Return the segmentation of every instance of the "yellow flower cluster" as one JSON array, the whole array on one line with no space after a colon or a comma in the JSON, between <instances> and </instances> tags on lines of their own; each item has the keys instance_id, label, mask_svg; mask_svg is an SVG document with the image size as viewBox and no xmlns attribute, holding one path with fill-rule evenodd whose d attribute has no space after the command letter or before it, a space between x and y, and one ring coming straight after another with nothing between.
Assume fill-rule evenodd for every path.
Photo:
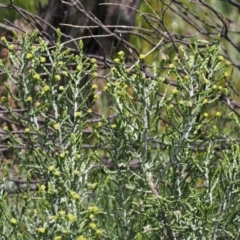
<instances>
[{"instance_id":1,"label":"yellow flower cluster","mask_svg":"<svg viewBox=\"0 0 240 240\"><path fill-rule=\"evenodd\" d=\"M96 206L89 206L88 209L89 212L95 213L99 211L99 208Z\"/></svg>"},{"instance_id":2,"label":"yellow flower cluster","mask_svg":"<svg viewBox=\"0 0 240 240\"><path fill-rule=\"evenodd\" d=\"M74 191L70 191L71 197L76 200L79 200L80 199L80 195Z\"/></svg>"}]
</instances>

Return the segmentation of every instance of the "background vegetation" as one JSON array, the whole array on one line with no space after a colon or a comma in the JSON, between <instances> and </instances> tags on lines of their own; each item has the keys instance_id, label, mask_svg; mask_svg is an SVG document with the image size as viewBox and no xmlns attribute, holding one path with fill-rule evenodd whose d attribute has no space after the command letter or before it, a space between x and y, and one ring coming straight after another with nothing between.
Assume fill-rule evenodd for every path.
<instances>
[{"instance_id":1,"label":"background vegetation","mask_svg":"<svg viewBox=\"0 0 240 240\"><path fill-rule=\"evenodd\" d=\"M38 10L31 0L28 6L16 1L9 9L2 5L0 9L12 22L16 15L8 16L9 12L18 11L19 18L12 24L6 21L1 27L1 83L1 140L0 229L2 239L166 239L238 239L240 230L239 181L240 168L239 159L239 129L238 52L237 24L239 7L236 2L202 1L195 2L183 1L150 1L141 1L136 20L136 27L125 26L120 18L118 27L107 24L109 31L90 14L84 1L76 1L75 5L70 4L67 13L81 13L85 20L86 28L94 25L102 30L91 32L73 31L74 26L65 27L67 17L61 18L62 24L53 21L49 27L45 21L49 8ZM124 41L121 36L131 33L131 45ZM104 45L105 39L112 39L110 52ZM44 19L20 9L19 6L38 14Z\"/></svg>"}]
</instances>

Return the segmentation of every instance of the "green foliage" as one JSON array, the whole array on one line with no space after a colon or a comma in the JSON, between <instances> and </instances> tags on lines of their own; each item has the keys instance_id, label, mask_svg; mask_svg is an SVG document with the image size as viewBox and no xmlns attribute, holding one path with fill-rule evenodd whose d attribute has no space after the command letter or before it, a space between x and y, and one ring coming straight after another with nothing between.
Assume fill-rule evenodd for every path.
<instances>
[{"instance_id":1,"label":"green foliage","mask_svg":"<svg viewBox=\"0 0 240 240\"><path fill-rule=\"evenodd\" d=\"M212 40L212 35L204 34L200 33L196 35L197 30L191 25L191 20L202 29L216 33L215 29L221 26L221 21L214 12L196 2L187 0L182 0L181 3L177 2L168 2L161 0L142 0L140 8L136 20L136 27L143 28L137 31L149 41L145 41L143 38L133 35L131 38L131 42L144 54L150 51L152 48L166 32L166 30L173 34L177 34L181 36L188 36L192 42L204 39L210 41ZM208 4L212 7L229 22L229 29L228 34L229 38L238 41L237 32L233 29L237 28L234 24L239 22L239 10L227 1L211 0L205 0L204 3ZM164 55L172 60L175 54L172 43L170 41L169 44L165 44L158 52L156 51L146 59L147 63L150 64L156 60L159 56ZM220 45L226 48L227 56L234 61L238 62L239 55L235 48L225 40L222 40ZM164 28L162 23L162 21L164 24ZM148 31L142 31L144 29ZM179 7L181 4L182 8ZM197 19L200 21L195 21Z\"/></svg>"},{"instance_id":2,"label":"green foliage","mask_svg":"<svg viewBox=\"0 0 240 240\"><path fill-rule=\"evenodd\" d=\"M239 146L234 141L234 136L228 132L228 149L220 149L218 141L223 134L218 127L224 119L223 114L228 112L222 105L217 110L215 104L223 94L227 94L228 90L222 83L225 77L225 69L228 65L219 52L219 40L212 46L199 50L197 41L188 53L183 46L179 48L180 53L169 66L163 58L153 65L153 76L147 76L141 71L144 64L144 56L140 55L139 59L130 69L125 62L123 52L119 52L105 88L114 103L109 107L115 113L110 116L95 116L89 106L97 100L99 92L94 95L97 86L93 84L88 95L84 94L85 87L80 88L81 81L88 76L88 86L97 77L96 68L96 60L84 57L81 42L79 44L81 50L78 55L74 55L59 42L60 35L58 31L58 41L55 48L50 47L36 32L19 40L18 52L14 50L14 45L2 39L11 51L11 59L16 70L15 74L0 64L10 79L19 89L18 96L14 95L6 83L7 92L25 109L22 115L12 110L7 98L2 96L2 101L10 113L12 120L24 126L24 132L16 135L5 126L4 130L9 136L9 143L21 165L21 171L27 174L27 186L20 199L15 204L9 188L8 171L6 166L2 179L0 197L1 214L0 219L0 231L6 239L167 239L237 239L239 235L239 181L240 177ZM177 87L162 87L171 77L177 80ZM231 114L231 121L239 128L239 123L236 114ZM32 192L32 184L37 178L39 182L36 189ZM65 76L67 80L65 85L61 85L61 80Z\"/></svg>"},{"instance_id":3,"label":"green foliage","mask_svg":"<svg viewBox=\"0 0 240 240\"><path fill-rule=\"evenodd\" d=\"M38 5L39 3L44 4L46 3L46 0L37 0L39 1L33 0L15 0L13 1L16 6L24 9L31 12L37 12ZM6 19L10 21L13 21L19 17L19 13L18 15L17 11L8 9L6 12L6 8L0 8L0 22L4 22L4 19ZM2 4L6 4L6 5L10 4L10 1L8 0L0 0L1 5Z\"/></svg>"}]
</instances>

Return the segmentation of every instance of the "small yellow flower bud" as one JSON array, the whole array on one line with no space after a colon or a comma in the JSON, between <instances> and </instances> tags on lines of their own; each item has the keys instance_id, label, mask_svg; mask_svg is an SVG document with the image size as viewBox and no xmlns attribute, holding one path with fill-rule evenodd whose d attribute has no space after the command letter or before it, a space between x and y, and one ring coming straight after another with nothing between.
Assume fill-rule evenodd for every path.
<instances>
[{"instance_id":1,"label":"small yellow flower bud","mask_svg":"<svg viewBox=\"0 0 240 240\"><path fill-rule=\"evenodd\" d=\"M59 81L61 78L61 76L59 75L55 75L54 79L55 77L55 80Z\"/></svg>"},{"instance_id":2,"label":"small yellow flower bud","mask_svg":"<svg viewBox=\"0 0 240 240\"><path fill-rule=\"evenodd\" d=\"M120 63L120 59L119 58L115 58L114 61L116 64Z\"/></svg>"},{"instance_id":3,"label":"small yellow flower bud","mask_svg":"<svg viewBox=\"0 0 240 240\"><path fill-rule=\"evenodd\" d=\"M96 59L94 58L92 58L91 60L91 64L92 62L93 64L96 63Z\"/></svg>"},{"instance_id":4,"label":"small yellow flower bud","mask_svg":"<svg viewBox=\"0 0 240 240\"><path fill-rule=\"evenodd\" d=\"M67 215L68 217L69 222L74 222L76 220L73 214L69 214Z\"/></svg>"},{"instance_id":5,"label":"small yellow flower bud","mask_svg":"<svg viewBox=\"0 0 240 240\"><path fill-rule=\"evenodd\" d=\"M60 174L60 171L57 170L52 173L56 176L60 176L61 172Z\"/></svg>"},{"instance_id":6,"label":"small yellow flower bud","mask_svg":"<svg viewBox=\"0 0 240 240\"><path fill-rule=\"evenodd\" d=\"M228 77L230 75L226 72L224 72L224 77Z\"/></svg>"},{"instance_id":7,"label":"small yellow flower bud","mask_svg":"<svg viewBox=\"0 0 240 240\"><path fill-rule=\"evenodd\" d=\"M124 52L123 51L119 51L118 54L121 58L122 57L124 56Z\"/></svg>"},{"instance_id":8,"label":"small yellow flower bud","mask_svg":"<svg viewBox=\"0 0 240 240\"><path fill-rule=\"evenodd\" d=\"M95 94L94 97L94 98L96 101L99 97L99 95Z\"/></svg>"},{"instance_id":9,"label":"small yellow flower bud","mask_svg":"<svg viewBox=\"0 0 240 240\"><path fill-rule=\"evenodd\" d=\"M96 233L97 237L98 236L102 235L102 230L98 229L97 229L95 233Z\"/></svg>"},{"instance_id":10,"label":"small yellow flower bud","mask_svg":"<svg viewBox=\"0 0 240 240\"><path fill-rule=\"evenodd\" d=\"M13 224L16 225L17 223L17 219L13 218L9 221Z\"/></svg>"},{"instance_id":11,"label":"small yellow flower bud","mask_svg":"<svg viewBox=\"0 0 240 240\"><path fill-rule=\"evenodd\" d=\"M92 206L92 212L95 213L99 211L99 208L96 206Z\"/></svg>"},{"instance_id":12,"label":"small yellow flower bud","mask_svg":"<svg viewBox=\"0 0 240 240\"><path fill-rule=\"evenodd\" d=\"M4 35L2 38L1 36L1 41L4 42L6 42L6 39Z\"/></svg>"},{"instance_id":13,"label":"small yellow flower bud","mask_svg":"<svg viewBox=\"0 0 240 240\"><path fill-rule=\"evenodd\" d=\"M47 229L43 228L38 228L38 232L43 233L41 234L45 233L45 230Z\"/></svg>"},{"instance_id":14,"label":"small yellow flower bud","mask_svg":"<svg viewBox=\"0 0 240 240\"><path fill-rule=\"evenodd\" d=\"M27 53L26 58L26 59L30 59L34 57L33 56L31 53Z\"/></svg>"},{"instance_id":15,"label":"small yellow flower bud","mask_svg":"<svg viewBox=\"0 0 240 240\"><path fill-rule=\"evenodd\" d=\"M8 47L9 50L14 50L14 48L15 48L13 44L10 44Z\"/></svg>"},{"instance_id":16,"label":"small yellow flower bud","mask_svg":"<svg viewBox=\"0 0 240 240\"><path fill-rule=\"evenodd\" d=\"M56 221L58 217L56 215L52 215L54 216L51 216L51 219L55 221Z\"/></svg>"},{"instance_id":17,"label":"small yellow flower bud","mask_svg":"<svg viewBox=\"0 0 240 240\"><path fill-rule=\"evenodd\" d=\"M93 64L92 68L93 66L93 69L97 69L98 67L98 65L97 64Z\"/></svg>"},{"instance_id":18,"label":"small yellow flower bud","mask_svg":"<svg viewBox=\"0 0 240 240\"><path fill-rule=\"evenodd\" d=\"M85 240L87 239L82 236L78 236L77 239L78 240Z\"/></svg>"},{"instance_id":19,"label":"small yellow flower bud","mask_svg":"<svg viewBox=\"0 0 240 240\"><path fill-rule=\"evenodd\" d=\"M82 66L81 65L77 65L76 69L79 71L83 70L82 69Z\"/></svg>"},{"instance_id":20,"label":"small yellow flower bud","mask_svg":"<svg viewBox=\"0 0 240 240\"><path fill-rule=\"evenodd\" d=\"M66 212L62 210L58 212L60 216L65 216L66 214Z\"/></svg>"},{"instance_id":21,"label":"small yellow flower bud","mask_svg":"<svg viewBox=\"0 0 240 240\"><path fill-rule=\"evenodd\" d=\"M97 227L95 223L90 223L89 226L91 229L96 229L96 227Z\"/></svg>"},{"instance_id":22,"label":"small yellow flower bud","mask_svg":"<svg viewBox=\"0 0 240 240\"><path fill-rule=\"evenodd\" d=\"M192 107L193 105L193 104L190 100L188 103L189 107Z\"/></svg>"},{"instance_id":23,"label":"small yellow flower bud","mask_svg":"<svg viewBox=\"0 0 240 240\"><path fill-rule=\"evenodd\" d=\"M224 88L224 92L227 93L228 93L228 89L226 88Z\"/></svg>"},{"instance_id":24,"label":"small yellow flower bud","mask_svg":"<svg viewBox=\"0 0 240 240\"><path fill-rule=\"evenodd\" d=\"M45 185L41 185L39 188L40 191L45 191L46 187Z\"/></svg>"},{"instance_id":25,"label":"small yellow flower bud","mask_svg":"<svg viewBox=\"0 0 240 240\"><path fill-rule=\"evenodd\" d=\"M177 94L178 92L178 91L175 87L172 91L173 94Z\"/></svg>"},{"instance_id":26,"label":"small yellow flower bud","mask_svg":"<svg viewBox=\"0 0 240 240\"><path fill-rule=\"evenodd\" d=\"M28 98L27 96L27 101L30 102L32 102L32 97L30 95Z\"/></svg>"},{"instance_id":27,"label":"small yellow flower bud","mask_svg":"<svg viewBox=\"0 0 240 240\"><path fill-rule=\"evenodd\" d=\"M40 62L42 63L46 62L46 58L44 57L40 57Z\"/></svg>"},{"instance_id":28,"label":"small yellow flower bud","mask_svg":"<svg viewBox=\"0 0 240 240\"><path fill-rule=\"evenodd\" d=\"M49 91L50 87L47 85L46 84L43 88L45 92Z\"/></svg>"},{"instance_id":29,"label":"small yellow flower bud","mask_svg":"<svg viewBox=\"0 0 240 240\"><path fill-rule=\"evenodd\" d=\"M33 78L37 80L41 79L40 78L40 75L36 73L36 74L33 75Z\"/></svg>"},{"instance_id":30,"label":"small yellow flower bud","mask_svg":"<svg viewBox=\"0 0 240 240\"><path fill-rule=\"evenodd\" d=\"M54 240L62 240L62 237L60 236L56 236L55 235Z\"/></svg>"},{"instance_id":31,"label":"small yellow flower bud","mask_svg":"<svg viewBox=\"0 0 240 240\"><path fill-rule=\"evenodd\" d=\"M98 77L98 74L99 73L95 72L91 75L94 77Z\"/></svg>"},{"instance_id":32,"label":"small yellow flower bud","mask_svg":"<svg viewBox=\"0 0 240 240\"><path fill-rule=\"evenodd\" d=\"M225 62L226 66L230 66L228 65L232 64L228 61Z\"/></svg>"},{"instance_id":33,"label":"small yellow flower bud","mask_svg":"<svg viewBox=\"0 0 240 240\"><path fill-rule=\"evenodd\" d=\"M7 100L7 99L4 95L2 98L1 96L1 101L4 102L8 101Z\"/></svg>"},{"instance_id":34,"label":"small yellow flower bud","mask_svg":"<svg viewBox=\"0 0 240 240\"><path fill-rule=\"evenodd\" d=\"M98 87L96 84L93 84L92 87L92 89L96 90Z\"/></svg>"},{"instance_id":35,"label":"small yellow flower bud","mask_svg":"<svg viewBox=\"0 0 240 240\"><path fill-rule=\"evenodd\" d=\"M76 117L81 117L82 116L82 112L81 111L77 111L79 112L76 112Z\"/></svg>"},{"instance_id":36,"label":"small yellow flower bud","mask_svg":"<svg viewBox=\"0 0 240 240\"><path fill-rule=\"evenodd\" d=\"M56 122L53 126L54 129L57 130L59 129L59 124L57 123Z\"/></svg>"},{"instance_id":37,"label":"small yellow flower bud","mask_svg":"<svg viewBox=\"0 0 240 240\"><path fill-rule=\"evenodd\" d=\"M48 169L50 171L52 171L56 168L53 166L49 166Z\"/></svg>"},{"instance_id":38,"label":"small yellow flower bud","mask_svg":"<svg viewBox=\"0 0 240 240\"><path fill-rule=\"evenodd\" d=\"M74 191L71 191L70 193L73 199L78 200L80 199L80 195Z\"/></svg>"}]
</instances>

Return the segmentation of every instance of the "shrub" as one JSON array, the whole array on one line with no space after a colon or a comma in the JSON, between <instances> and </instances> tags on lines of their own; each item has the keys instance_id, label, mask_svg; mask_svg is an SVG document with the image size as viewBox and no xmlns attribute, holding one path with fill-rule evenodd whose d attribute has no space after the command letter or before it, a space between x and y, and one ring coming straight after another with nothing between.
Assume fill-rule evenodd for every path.
<instances>
[{"instance_id":1,"label":"shrub","mask_svg":"<svg viewBox=\"0 0 240 240\"><path fill-rule=\"evenodd\" d=\"M79 54L74 55L60 43L61 34L59 30L56 46L52 47L35 32L18 40L18 50L10 43L3 39L10 51L15 73L0 64L10 80L17 86L18 94L14 96L8 84L4 84L9 94L1 99L9 116L9 120L22 126L23 130L17 133L9 129L7 121L3 131L9 138L8 144L19 163L20 172L27 177L19 181L9 178L9 170L7 164L3 170L0 198L1 202L0 231L5 239L183 239L237 239L239 232L239 201L237 197L239 190L239 147L234 140L235 135L227 123L239 127L238 117L223 105L217 104L219 99L228 96L230 90L225 83L226 76L225 69L228 65L219 52L219 42L203 49L198 49L198 42L192 45L190 53L181 47L173 63L168 64L164 58L153 64L153 73L145 74L142 70L145 66L143 54L131 68L125 61L124 53L120 51L114 60L115 64L110 73L105 88L112 100L106 111L113 114L100 116L94 113L91 107L101 94L93 82L97 75L97 60L88 58L83 54L81 41ZM85 86L80 88L81 82L86 76L92 88L86 96ZM21 107L21 111L12 108L8 101L10 95ZM63 85L59 84L63 77L68 81ZM175 85L171 79L176 79Z\"/></svg>"}]
</instances>

